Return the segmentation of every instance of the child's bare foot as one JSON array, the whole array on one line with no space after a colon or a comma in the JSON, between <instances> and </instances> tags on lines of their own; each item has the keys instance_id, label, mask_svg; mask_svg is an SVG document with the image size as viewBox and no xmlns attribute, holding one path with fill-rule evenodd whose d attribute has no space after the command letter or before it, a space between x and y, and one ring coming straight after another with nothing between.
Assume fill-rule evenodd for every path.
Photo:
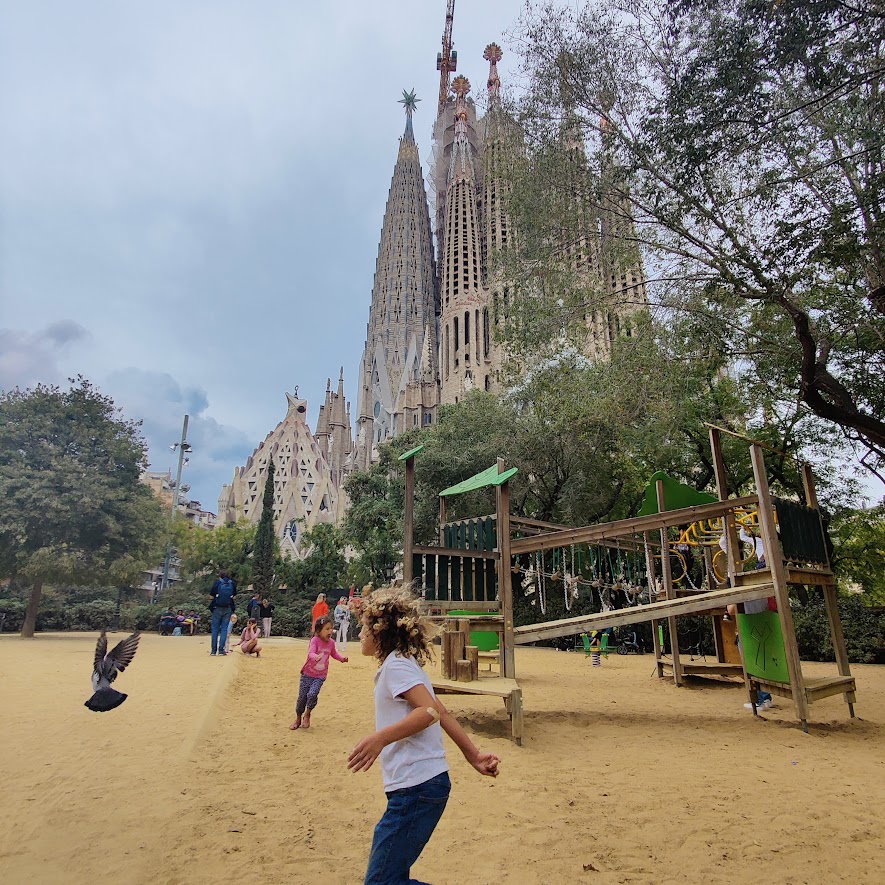
<instances>
[{"instance_id":1,"label":"child's bare foot","mask_svg":"<svg viewBox=\"0 0 885 885\"><path fill-rule=\"evenodd\" d=\"M302 727L306 729L310 727L311 721L311 715L308 711L303 718Z\"/></svg>"},{"instance_id":2,"label":"child's bare foot","mask_svg":"<svg viewBox=\"0 0 885 885\"><path fill-rule=\"evenodd\" d=\"M292 730L296 730L302 726L302 717L297 715L295 719L290 728Z\"/></svg>"}]
</instances>

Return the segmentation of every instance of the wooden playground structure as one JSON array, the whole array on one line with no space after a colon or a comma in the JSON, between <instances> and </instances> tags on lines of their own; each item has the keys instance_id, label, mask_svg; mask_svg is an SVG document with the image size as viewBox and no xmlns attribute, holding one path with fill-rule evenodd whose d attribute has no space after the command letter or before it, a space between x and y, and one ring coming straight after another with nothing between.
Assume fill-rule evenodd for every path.
<instances>
[{"instance_id":1,"label":"wooden playground structure","mask_svg":"<svg viewBox=\"0 0 885 885\"><path fill-rule=\"evenodd\" d=\"M444 627L441 677L432 681L436 692L501 696L510 716L513 741L521 745L523 729L522 694L515 674L515 645L651 621L657 676L671 676L678 687L686 676L741 676L755 713L758 690L791 699L803 730L807 732L811 703L841 693L853 718L856 687L850 669L811 468L803 464L805 503L771 497L761 443L749 446L756 493L729 499L719 428L709 427L719 500L668 510L663 480L656 481L657 512L609 523L573 528L512 516L509 483L518 469L506 469L502 459L483 472L440 492L439 544L427 547L414 545L414 501L415 459L423 445L404 453L405 487L403 581L419 587L428 610ZM520 555L543 564L546 551L562 551L560 563L568 563L566 548L572 549L571 570L574 577L576 544L627 550L645 559L645 602L573 617L513 627L513 585ZM819 586L824 594L837 672L832 676L812 678L803 676L788 593L792 585ZM678 588L672 576L671 553L682 526L712 525L726 540L718 545L727 558L727 582L719 587L712 564L711 544L703 548L709 582L699 588ZM681 651L676 619L689 614L712 617L717 660L685 660ZM447 522L447 498L490 486L496 490L495 514ZM737 527L746 523L751 513L767 554L765 566L744 570ZM497 634L497 651L483 653L469 645L473 631ZM734 653L734 621L722 619L728 606L736 606L744 654ZM498 660L498 674L479 675L475 662L480 656ZM742 606L757 600L771 600L768 611L746 614ZM667 655L659 637L666 631L671 651ZM448 633L459 633L462 639L445 639Z\"/></svg>"}]
</instances>

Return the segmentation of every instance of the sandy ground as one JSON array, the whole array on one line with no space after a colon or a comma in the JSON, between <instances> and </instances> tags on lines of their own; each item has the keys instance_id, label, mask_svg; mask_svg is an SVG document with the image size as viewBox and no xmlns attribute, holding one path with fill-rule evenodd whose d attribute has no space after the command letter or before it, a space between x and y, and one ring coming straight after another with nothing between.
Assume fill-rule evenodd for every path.
<instances>
[{"instance_id":1,"label":"sandy ground","mask_svg":"<svg viewBox=\"0 0 885 885\"><path fill-rule=\"evenodd\" d=\"M784 700L761 720L744 711L741 687L697 681L682 689L652 677L652 658L611 656L596 670L583 655L519 648L516 665L524 692L526 740L522 749L511 744L503 704L497 699L446 695L445 701L479 744L503 757L499 780L480 778L448 744L454 790L446 814L412 874L436 885L573 882L602 883L882 883L885 798L885 668L857 666L859 718L851 722L840 696L813 706L811 735L801 733ZM8 885L54 883L207 883L230 879L262 883L360 883L373 828L385 805L379 770L353 776L345 768L346 753L372 726L372 663L355 653L349 665L333 665L310 731L289 732L297 678L307 643L272 638L262 660L209 657L207 639L145 636L133 665L116 684L131 697L111 714L93 714L85 708L95 636L59 633L29 641L0 637L0 777L0 878ZM831 667L811 664L807 673L833 672Z\"/></svg>"}]
</instances>

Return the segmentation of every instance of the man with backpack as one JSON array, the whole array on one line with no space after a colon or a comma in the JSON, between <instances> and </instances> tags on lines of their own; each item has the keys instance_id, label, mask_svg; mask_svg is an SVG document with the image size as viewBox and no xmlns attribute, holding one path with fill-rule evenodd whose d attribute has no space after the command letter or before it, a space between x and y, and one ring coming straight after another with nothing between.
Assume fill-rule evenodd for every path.
<instances>
[{"instance_id":1,"label":"man with backpack","mask_svg":"<svg viewBox=\"0 0 885 885\"><path fill-rule=\"evenodd\" d=\"M225 646L230 618L235 609L236 584L226 571L222 570L210 591L211 631L211 655L226 655Z\"/></svg>"}]
</instances>

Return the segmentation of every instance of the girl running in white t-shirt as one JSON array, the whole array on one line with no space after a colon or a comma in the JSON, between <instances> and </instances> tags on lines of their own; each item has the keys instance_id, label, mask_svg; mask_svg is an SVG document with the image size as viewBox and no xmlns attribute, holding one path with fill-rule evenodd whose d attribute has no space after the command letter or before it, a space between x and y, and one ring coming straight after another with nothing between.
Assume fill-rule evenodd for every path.
<instances>
[{"instance_id":1,"label":"girl running in white t-shirt","mask_svg":"<svg viewBox=\"0 0 885 885\"><path fill-rule=\"evenodd\" d=\"M376 657L381 663L375 678L376 733L363 738L349 755L348 766L353 771L367 770L380 756L384 787L388 800L387 808L375 831L364 885L384 885L410 882L409 871L430 838L445 808L451 788L442 735L444 729L473 767L482 774L495 777L500 759L494 754L480 752L463 729L434 694L431 682L421 666L431 655L430 627L418 614L417 601L404 589L385 589L374 592L362 605L360 642L363 655Z\"/></svg>"}]
</instances>

